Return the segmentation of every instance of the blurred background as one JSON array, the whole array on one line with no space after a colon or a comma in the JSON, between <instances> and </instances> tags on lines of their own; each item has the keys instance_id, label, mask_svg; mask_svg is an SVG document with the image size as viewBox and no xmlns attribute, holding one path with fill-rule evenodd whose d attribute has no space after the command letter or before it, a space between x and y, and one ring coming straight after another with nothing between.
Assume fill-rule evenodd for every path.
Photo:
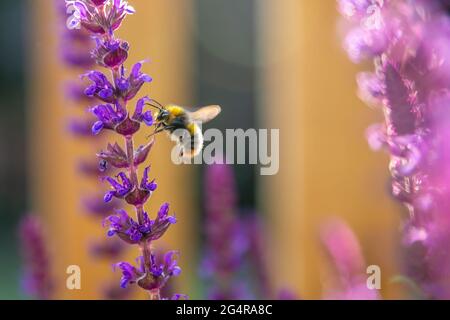
<instances>
[{"instance_id":1,"label":"blurred background","mask_svg":"<svg viewBox=\"0 0 450 320\"><path fill-rule=\"evenodd\" d=\"M24 36L27 28L26 19L26 5L24 1L3 1L1 5L1 39L5 45L0 64L1 89L1 107L2 113L0 127L0 145L2 149L0 153L0 174L1 178L0 197L1 228L0 243L0 261L2 261L1 290L1 298L20 298L20 289L18 285L19 251L16 233L17 220L28 210L29 190L29 181L27 177L27 162L28 154L26 144L27 126L26 121L26 101L25 96L26 60ZM11 24L17 27L10 28Z\"/></svg>"},{"instance_id":2,"label":"blurred background","mask_svg":"<svg viewBox=\"0 0 450 320\"><path fill-rule=\"evenodd\" d=\"M276 176L260 176L258 166L236 165L232 167L237 184L238 205L242 220L248 211L256 212L265 225L263 254L268 263L268 275L275 290L287 290L297 297L317 299L321 297L328 263L319 244L318 231L326 220L337 217L347 222L359 239L367 265L380 265L382 272L382 295L386 298L401 298L401 290L390 280L401 271L398 261L398 230L400 223L400 207L391 201L388 190L387 156L369 151L364 135L366 127L377 120L378 113L365 107L356 96L355 75L358 69L349 62L341 47L338 31L338 16L335 1L285 0L281 1L259 0L130 0L138 14L127 18L119 35L131 43L130 63L147 58L151 61L144 69L155 79L147 91L160 101L189 105L221 104L222 115L208 126L219 128L280 128L280 170ZM80 196L100 185L97 180L86 181L76 169L80 156L93 156L92 146L71 136L67 129L67 117L85 112L67 105L62 83L81 74L83 70L70 70L60 61L61 22L53 0L25 1L4 0L0 4L2 49L0 53L1 98L0 149L0 299L27 298L20 286L22 270L17 233L18 222L25 213L33 212L43 218L56 282L55 299L90 299L101 298L98 288L101 282L118 281L119 275L112 272L111 262L91 260L87 248L92 237L105 235L100 220L89 219L80 206ZM204 184L205 166L174 166L169 160L171 143L161 139L151 157L152 167L160 186L152 203L171 202L179 221L158 246L180 249L183 273L176 284L176 291L189 294L193 298L205 298L206 285L202 278L202 259L205 246L205 207ZM66 267L73 263L82 268L82 289L71 291L65 288ZM125 255L129 262L138 254L135 249ZM145 132L138 141L145 142Z\"/></svg>"}]
</instances>

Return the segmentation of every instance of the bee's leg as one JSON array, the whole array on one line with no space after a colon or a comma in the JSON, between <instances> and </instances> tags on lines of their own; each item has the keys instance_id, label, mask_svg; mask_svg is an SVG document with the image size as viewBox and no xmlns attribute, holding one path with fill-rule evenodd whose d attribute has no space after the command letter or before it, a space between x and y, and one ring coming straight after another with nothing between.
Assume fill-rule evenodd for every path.
<instances>
[{"instance_id":1,"label":"bee's leg","mask_svg":"<svg viewBox=\"0 0 450 320\"><path fill-rule=\"evenodd\" d=\"M156 129L153 133L147 136L147 139L152 137L153 136L157 135L159 133L164 131L164 128L159 128L161 129Z\"/></svg>"},{"instance_id":2,"label":"bee's leg","mask_svg":"<svg viewBox=\"0 0 450 320\"><path fill-rule=\"evenodd\" d=\"M164 127L159 129L159 130L164 131L168 131L173 130L178 128L177 126L173 125L167 125L163 123L162 126Z\"/></svg>"},{"instance_id":3,"label":"bee's leg","mask_svg":"<svg viewBox=\"0 0 450 320\"><path fill-rule=\"evenodd\" d=\"M159 123L156 128L154 132L146 138L149 138L155 135L164 131L171 130L176 128L175 126L167 125L166 125L163 123Z\"/></svg>"},{"instance_id":4,"label":"bee's leg","mask_svg":"<svg viewBox=\"0 0 450 320\"><path fill-rule=\"evenodd\" d=\"M155 129L153 133L148 136L147 135L147 139L163 131L164 131L164 124L162 122L158 123L155 127Z\"/></svg>"}]
</instances>

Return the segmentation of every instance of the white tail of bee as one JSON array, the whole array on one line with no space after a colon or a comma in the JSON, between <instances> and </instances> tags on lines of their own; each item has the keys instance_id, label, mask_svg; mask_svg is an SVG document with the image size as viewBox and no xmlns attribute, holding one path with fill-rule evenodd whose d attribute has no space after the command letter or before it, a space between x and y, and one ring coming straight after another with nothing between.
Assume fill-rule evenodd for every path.
<instances>
[{"instance_id":1,"label":"white tail of bee","mask_svg":"<svg viewBox=\"0 0 450 320\"><path fill-rule=\"evenodd\" d=\"M184 159L190 159L198 155L201 151L203 147L204 142L203 135L200 128L195 131L195 135L191 135L188 130L184 129L178 129L171 133L170 136L172 141L176 142L177 146L174 149L172 153L172 159L178 158L176 162L182 163Z\"/></svg>"}]
</instances>

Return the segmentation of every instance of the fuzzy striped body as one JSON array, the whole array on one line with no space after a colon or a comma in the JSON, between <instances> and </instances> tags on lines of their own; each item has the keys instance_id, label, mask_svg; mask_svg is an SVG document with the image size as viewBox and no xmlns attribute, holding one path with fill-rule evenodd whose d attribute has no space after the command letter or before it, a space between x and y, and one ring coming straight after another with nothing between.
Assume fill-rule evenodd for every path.
<instances>
[{"instance_id":1,"label":"fuzzy striped body","mask_svg":"<svg viewBox=\"0 0 450 320\"><path fill-rule=\"evenodd\" d=\"M180 106L170 105L165 108L169 113L169 117L163 122L169 128L168 130L173 140L175 140L179 143L183 157L192 157L197 155L203 147L203 137L201 129L198 124L193 121L186 110Z\"/></svg>"}]
</instances>

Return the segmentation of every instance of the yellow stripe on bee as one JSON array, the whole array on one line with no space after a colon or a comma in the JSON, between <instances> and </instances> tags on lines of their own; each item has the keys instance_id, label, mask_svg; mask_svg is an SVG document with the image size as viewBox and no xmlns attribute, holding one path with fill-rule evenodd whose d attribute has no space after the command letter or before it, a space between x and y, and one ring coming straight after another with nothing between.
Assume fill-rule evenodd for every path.
<instances>
[{"instance_id":1,"label":"yellow stripe on bee","mask_svg":"<svg viewBox=\"0 0 450 320\"><path fill-rule=\"evenodd\" d=\"M178 106L172 105L170 105L166 107L166 110L173 116L179 116L185 113L185 112L184 108Z\"/></svg>"},{"instance_id":2,"label":"yellow stripe on bee","mask_svg":"<svg viewBox=\"0 0 450 320\"><path fill-rule=\"evenodd\" d=\"M189 132L191 136L195 135L199 129L199 127L194 123L189 123L186 127Z\"/></svg>"}]
</instances>

